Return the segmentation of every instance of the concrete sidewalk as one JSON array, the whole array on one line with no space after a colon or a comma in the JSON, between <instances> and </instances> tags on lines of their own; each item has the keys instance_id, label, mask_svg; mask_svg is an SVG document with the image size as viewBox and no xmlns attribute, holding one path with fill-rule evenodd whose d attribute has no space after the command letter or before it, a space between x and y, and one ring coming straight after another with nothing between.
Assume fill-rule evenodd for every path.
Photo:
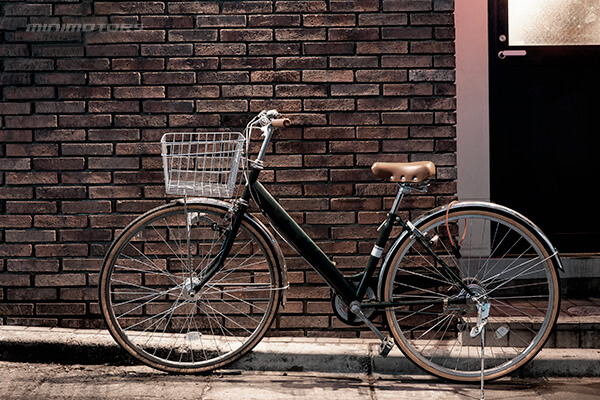
<instances>
[{"instance_id":1,"label":"concrete sidewalk","mask_svg":"<svg viewBox=\"0 0 600 400\"><path fill-rule=\"evenodd\" d=\"M424 374L403 356L396 347L386 359L378 355L378 341L363 339L307 338L279 337L281 338L266 338L248 355L228 368L252 371L300 371L389 374ZM7 361L77 364L113 364L134 363L133 359L119 347L106 330L90 330L42 327L0 326L0 360ZM547 348L543 350L517 374L521 377L568 377L600 377L600 349Z\"/></svg>"}]
</instances>

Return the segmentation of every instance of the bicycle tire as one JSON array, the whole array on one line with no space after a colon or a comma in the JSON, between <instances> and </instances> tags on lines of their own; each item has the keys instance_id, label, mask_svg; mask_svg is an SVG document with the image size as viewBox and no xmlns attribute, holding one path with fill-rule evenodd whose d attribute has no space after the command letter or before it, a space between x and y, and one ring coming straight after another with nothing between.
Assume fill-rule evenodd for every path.
<instances>
[{"instance_id":1,"label":"bicycle tire","mask_svg":"<svg viewBox=\"0 0 600 400\"><path fill-rule=\"evenodd\" d=\"M489 300L490 310L485 332L484 359L484 380L492 380L504 376L522 367L539 352L549 337L557 319L560 307L560 287L557 269L557 254L538 228L518 213L501 206L472 202L441 208L422 218L415 224L416 228L437 243L432 245L435 252L478 295L484 294ZM477 383L481 378L481 335L471 337L471 330L477 323L477 308L475 304L453 305L443 304L444 298L449 300L460 295L462 289L436 268L434 260L414 238L405 233L391 249L382 270L383 285L381 295L384 302L424 299L436 299L438 304L400 306L386 310L386 319L399 348L418 367L445 380Z\"/></svg>"},{"instance_id":2,"label":"bicycle tire","mask_svg":"<svg viewBox=\"0 0 600 400\"><path fill-rule=\"evenodd\" d=\"M274 320L282 295L282 270L270 237L261 228L261 224L245 215L232 249L222 268L195 295L189 291L199 280L202 272L219 250L231 217L226 203L214 201L183 204L173 203L154 209L136 219L122 232L109 249L101 270L99 292L101 311L112 336L127 352L149 366L172 373L197 373L210 371L233 362L251 350L262 338ZM189 242L186 221L189 226Z\"/></svg>"}]
</instances>

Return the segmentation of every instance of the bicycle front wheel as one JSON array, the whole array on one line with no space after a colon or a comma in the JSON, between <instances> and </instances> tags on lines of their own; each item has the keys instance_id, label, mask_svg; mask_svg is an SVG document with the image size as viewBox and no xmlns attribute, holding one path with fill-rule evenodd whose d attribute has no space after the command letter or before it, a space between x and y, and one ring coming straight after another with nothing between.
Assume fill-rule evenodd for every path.
<instances>
[{"instance_id":1,"label":"bicycle front wheel","mask_svg":"<svg viewBox=\"0 0 600 400\"><path fill-rule=\"evenodd\" d=\"M473 293L489 305L489 314L483 338L473 330L478 321L478 306L465 295L465 290L442 269L439 262L414 238L408 237L393 249L384 279L384 301L398 304L385 312L392 333L402 352L418 366L432 374L445 379L457 381L479 381L483 362L485 380L497 379L521 367L535 356L547 340L558 316L560 292L554 252L544 245L542 235L531 223L515 212L503 207L481 203L459 203L448 210L444 208L421 220L417 228L431 239L431 248L437 255L469 288ZM452 300L465 299L462 304Z\"/></svg>"},{"instance_id":2,"label":"bicycle front wheel","mask_svg":"<svg viewBox=\"0 0 600 400\"><path fill-rule=\"evenodd\" d=\"M249 351L262 337L273 321L281 298L281 270L267 236L245 217L229 256L220 270L196 292L191 289L200 282L207 267L218 253L231 223L231 215L225 207L207 203L189 203L186 207L181 204L171 204L152 210L131 223L114 242L105 259L100 278L100 299L101 309L111 334L124 349L143 362L153 367L170 372L193 373L208 371L231 363Z\"/></svg>"}]
</instances>

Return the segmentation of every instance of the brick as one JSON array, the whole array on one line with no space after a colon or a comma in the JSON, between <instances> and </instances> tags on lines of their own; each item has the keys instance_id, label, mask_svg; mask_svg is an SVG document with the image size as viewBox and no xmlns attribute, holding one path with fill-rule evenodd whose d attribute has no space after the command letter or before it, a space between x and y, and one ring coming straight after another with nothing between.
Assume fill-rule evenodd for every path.
<instances>
[{"instance_id":1,"label":"brick","mask_svg":"<svg viewBox=\"0 0 600 400\"><path fill-rule=\"evenodd\" d=\"M54 113L58 114L67 113L81 113L85 112L85 102L81 101L46 101L35 103L35 109L36 113L45 113L50 114Z\"/></svg>"},{"instance_id":2,"label":"brick","mask_svg":"<svg viewBox=\"0 0 600 400\"><path fill-rule=\"evenodd\" d=\"M362 13L358 15L358 25L367 26L406 25L408 24L408 15L405 13L389 13L379 13L375 14L367 13Z\"/></svg>"},{"instance_id":3,"label":"brick","mask_svg":"<svg viewBox=\"0 0 600 400\"><path fill-rule=\"evenodd\" d=\"M0 161L0 170L29 170L31 167L31 162L29 158L2 158Z\"/></svg>"},{"instance_id":4,"label":"brick","mask_svg":"<svg viewBox=\"0 0 600 400\"><path fill-rule=\"evenodd\" d=\"M329 118L330 124L335 125L371 125L379 123L379 114L375 113L330 113Z\"/></svg>"},{"instance_id":5,"label":"brick","mask_svg":"<svg viewBox=\"0 0 600 400\"><path fill-rule=\"evenodd\" d=\"M380 94L380 89L378 84L353 84L331 84L331 96L372 96Z\"/></svg>"},{"instance_id":6,"label":"brick","mask_svg":"<svg viewBox=\"0 0 600 400\"><path fill-rule=\"evenodd\" d=\"M58 174L55 172L43 172L37 171L35 172L6 172L6 183L11 185L34 184L48 185L49 184L58 184Z\"/></svg>"},{"instance_id":7,"label":"brick","mask_svg":"<svg viewBox=\"0 0 600 400\"><path fill-rule=\"evenodd\" d=\"M352 71L348 70L306 70L302 72L302 81L309 82L352 82L354 79L354 75Z\"/></svg>"},{"instance_id":8,"label":"brick","mask_svg":"<svg viewBox=\"0 0 600 400\"><path fill-rule=\"evenodd\" d=\"M178 113L193 112L194 108L194 102L191 100L149 100L143 102L143 108L144 112L155 113Z\"/></svg>"},{"instance_id":9,"label":"brick","mask_svg":"<svg viewBox=\"0 0 600 400\"><path fill-rule=\"evenodd\" d=\"M258 1L254 0L252 1L229 1L223 2L222 9L224 14L260 14L271 13L273 10L273 6L272 1Z\"/></svg>"},{"instance_id":10,"label":"brick","mask_svg":"<svg viewBox=\"0 0 600 400\"><path fill-rule=\"evenodd\" d=\"M287 28L285 29L275 29L275 40L280 41L311 41L326 40L326 28Z\"/></svg>"},{"instance_id":11,"label":"brick","mask_svg":"<svg viewBox=\"0 0 600 400\"><path fill-rule=\"evenodd\" d=\"M125 112L139 112L140 109L138 101L108 100L104 100L102 101L89 101L88 106L89 112L94 113L102 113Z\"/></svg>"},{"instance_id":12,"label":"brick","mask_svg":"<svg viewBox=\"0 0 600 400\"><path fill-rule=\"evenodd\" d=\"M86 188L79 186L70 186L68 187L39 187L35 190L37 198L42 199L78 199L86 198Z\"/></svg>"},{"instance_id":13,"label":"brick","mask_svg":"<svg viewBox=\"0 0 600 400\"><path fill-rule=\"evenodd\" d=\"M167 65L167 69L172 70L191 70L214 69L218 69L219 65L219 59L215 57L187 57L185 58L169 58Z\"/></svg>"},{"instance_id":14,"label":"brick","mask_svg":"<svg viewBox=\"0 0 600 400\"><path fill-rule=\"evenodd\" d=\"M33 188L29 187L0 187L0 199L29 199L33 198Z\"/></svg>"},{"instance_id":15,"label":"brick","mask_svg":"<svg viewBox=\"0 0 600 400\"><path fill-rule=\"evenodd\" d=\"M59 231L59 237L61 242L88 242L86 243L102 241L105 242L112 240L112 231L109 229L101 229L95 228L93 229L65 229Z\"/></svg>"},{"instance_id":16,"label":"brick","mask_svg":"<svg viewBox=\"0 0 600 400\"><path fill-rule=\"evenodd\" d=\"M202 56L223 56L246 55L246 44L240 43L211 43L209 44L194 44L194 54Z\"/></svg>"},{"instance_id":17,"label":"brick","mask_svg":"<svg viewBox=\"0 0 600 400\"><path fill-rule=\"evenodd\" d=\"M351 224L355 223L355 212L307 212L306 215L306 223L311 224L323 224L327 225L342 224Z\"/></svg>"},{"instance_id":18,"label":"brick","mask_svg":"<svg viewBox=\"0 0 600 400\"><path fill-rule=\"evenodd\" d=\"M276 171L276 182L296 182L319 181L326 181L328 176L327 170L323 169L313 169L309 170L282 170Z\"/></svg>"},{"instance_id":19,"label":"brick","mask_svg":"<svg viewBox=\"0 0 600 400\"><path fill-rule=\"evenodd\" d=\"M7 128L46 128L57 127L57 117L54 115L32 115L30 116L9 116L5 117L5 123Z\"/></svg>"},{"instance_id":20,"label":"brick","mask_svg":"<svg viewBox=\"0 0 600 400\"><path fill-rule=\"evenodd\" d=\"M28 228L32 226L32 217L28 215L0 215L0 228Z\"/></svg>"},{"instance_id":21,"label":"brick","mask_svg":"<svg viewBox=\"0 0 600 400\"><path fill-rule=\"evenodd\" d=\"M201 71L197 73L197 81L200 82L213 84L218 83L245 83L249 82L250 77L249 72L245 71Z\"/></svg>"},{"instance_id":22,"label":"brick","mask_svg":"<svg viewBox=\"0 0 600 400\"><path fill-rule=\"evenodd\" d=\"M353 0L349 1L345 0L334 0L330 2L330 9L332 12L349 11L362 12L366 12L379 11L379 0Z\"/></svg>"},{"instance_id":23,"label":"brick","mask_svg":"<svg viewBox=\"0 0 600 400\"><path fill-rule=\"evenodd\" d=\"M119 42L112 43L108 42L110 43L90 44L86 47L86 54L91 57L134 57L139 55L139 44L135 43L127 43L123 44ZM112 63L113 69L117 69L114 63Z\"/></svg>"},{"instance_id":24,"label":"brick","mask_svg":"<svg viewBox=\"0 0 600 400\"><path fill-rule=\"evenodd\" d=\"M217 41L218 37L218 31L215 29L198 29L196 30L170 30L168 33L168 40L166 41L173 42L210 41Z\"/></svg>"},{"instance_id":25,"label":"brick","mask_svg":"<svg viewBox=\"0 0 600 400\"><path fill-rule=\"evenodd\" d=\"M10 303L12 304L0 304L0 315L10 316L13 315L33 315L34 305L32 304Z\"/></svg>"},{"instance_id":26,"label":"brick","mask_svg":"<svg viewBox=\"0 0 600 400\"><path fill-rule=\"evenodd\" d=\"M139 1L128 1L126 2L95 2L94 5L95 14L100 15L127 14L131 14L135 15L140 14L157 14L164 13L165 9L165 2Z\"/></svg>"},{"instance_id":27,"label":"brick","mask_svg":"<svg viewBox=\"0 0 600 400\"><path fill-rule=\"evenodd\" d=\"M248 111L248 104L247 100L196 100L196 110L199 112L244 112Z\"/></svg>"},{"instance_id":28,"label":"brick","mask_svg":"<svg viewBox=\"0 0 600 400\"><path fill-rule=\"evenodd\" d=\"M20 130L22 129L14 130L4 129L0 131L0 141L5 142L32 142L32 130Z\"/></svg>"},{"instance_id":29,"label":"brick","mask_svg":"<svg viewBox=\"0 0 600 400\"><path fill-rule=\"evenodd\" d=\"M46 85L44 84L53 85L82 85L86 83L85 73L63 72L52 72L48 73L36 73L34 79L35 83L41 85Z\"/></svg>"},{"instance_id":30,"label":"brick","mask_svg":"<svg viewBox=\"0 0 600 400\"><path fill-rule=\"evenodd\" d=\"M143 75L143 81L144 85L157 85L180 84L191 84L195 83L195 72L145 72Z\"/></svg>"},{"instance_id":31,"label":"brick","mask_svg":"<svg viewBox=\"0 0 600 400\"><path fill-rule=\"evenodd\" d=\"M81 303L37 303L36 306L36 315L85 315L85 304Z\"/></svg>"},{"instance_id":32,"label":"brick","mask_svg":"<svg viewBox=\"0 0 600 400\"><path fill-rule=\"evenodd\" d=\"M328 40L333 41L356 41L379 40L379 28L330 28L328 31Z\"/></svg>"},{"instance_id":33,"label":"brick","mask_svg":"<svg viewBox=\"0 0 600 400\"><path fill-rule=\"evenodd\" d=\"M422 70L413 70L409 71L409 81L417 82L424 81L428 82L437 81L448 81L452 82L455 78L455 70L442 70L424 69Z\"/></svg>"},{"instance_id":34,"label":"brick","mask_svg":"<svg viewBox=\"0 0 600 400\"><path fill-rule=\"evenodd\" d=\"M258 97L273 97L273 87L270 85L223 85L221 88L223 97L230 97L234 98L245 97L253 98Z\"/></svg>"},{"instance_id":35,"label":"brick","mask_svg":"<svg viewBox=\"0 0 600 400\"><path fill-rule=\"evenodd\" d=\"M29 214L29 213L37 215L40 214L54 214L58 211L57 202L43 201L7 201L5 208L6 213L11 214Z\"/></svg>"},{"instance_id":36,"label":"brick","mask_svg":"<svg viewBox=\"0 0 600 400\"><path fill-rule=\"evenodd\" d=\"M89 81L90 85L136 85L140 84L141 80L139 72L89 72Z\"/></svg>"},{"instance_id":37,"label":"brick","mask_svg":"<svg viewBox=\"0 0 600 400\"><path fill-rule=\"evenodd\" d=\"M307 111L353 111L355 108L355 101L352 99L305 99L304 102L304 109Z\"/></svg>"},{"instance_id":38,"label":"brick","mask_svg":"<svg viewBox=\"0 0 600 400\"><path fill-rule=\"evenodd\" d=\"M221 69L226 69L230 70L235 69L247 69L251 70L256 69L272 69L274 64L273 63L273 59L269 57L236 57L234 58L221 58L220 61Z\"/></svg>"},{"instance_id":39,"label":"brick","mask_svg":"<svg viewBox=\"0 0 600 400\"><path fill-rule=\"evenodd\" d=\"M305 84L281 84L275 86L275 92L277 97L323 97L327 96L327 85Z\"/></svg>"},{"instance_id":40,"label":"brick","mask_svg":"<svg viewBox=\"0 0 600 400\"><path fill-rule=\"evenodd\" d=\"M91 169L136 169L140 167L139 158L133 157L90 157L88 160L88 167Z\"/></svg>"},{"instance_id":41,"label":"brick","mask_svg":"<svg viewBox=\"0 0 600 400\"><path fill-rule=\"evenodd\" d=\"M413 11L428 11L432 10L432 0L413 0L407 1L400 3L394 0L383 0L383 11L402 11L406 12Z\"/></svg>"},{"instance_id":42,"label":"brick","mask_svg":"<svg viewBox=\"0 0 600 400\"><path fill-rule=\"evenodd\" d=\"M85 131L82 129L51 129L49 130L36 130L35 140L43 142L54 141L68 142L77 141L81 141L85 139Z\"/></svg>"},{"instance_id":43,"label":"brick","mask_svg":"<svg viewBox=\"0 0 600 400\"><path fill-rule=\"evenodd\" d=\"M139 197L141 194L141 189L136 186L101 186L97 187L89 187L90 199L101 199L120 198L124 198Z\"/></svg>"},{"instance_id":44,"label":"brick","mask_svg":"<svg viewBox=\"0 0 600 400\"><path fill-rule=\"evenodd\" d=\"M196 17L196 22L198 27L202 28L219 27L246 27L247 19L245 15L202 15Z\"/></svg>"},{"instance_id":45,"label":"brick","mask_svg":"<svg viewBox=\"0 0 600 400\"><path fill-rule=\"evenodd\" d=\"M113 87L115 98L128 98L126 99L135 98L165 98L165 86L144 86L142 87Z\"/></svg>"},{"instance_id":46,"label":"brick","mask_svg":"<svg viewBox=\"0 0 600 400\"><path fill-rule=\"evenodd\" d=\"M191 2L169 2L167 10L169 14L219 14L219 4L215 2L204 2L200 1L196 2Z\"/></svg>"},{"instance_id":47,"label":"brick","mask_svg":"<svg viewBox=\"0 0 600 400\"><path fill-rule=\"evenodd\" d=\"M114 70L142 70L140 71L149 70L160 70L164 69L165 64L165 60L161 58L152 58L144 57L146 58L130 59L116 59L112 60L112 66Z\"/></svg>"},{"instance_id":48,"label":"brick","mask_svg":"<svg viewBox=\"0 0 600 400\"><path fill-rule=\"evenodd\" d=\"M166 116L158 115L116 115L114 121L114 127L159 127L166 126L167 120Z\"/></svg>"},{"instance_id":49,"label":"brick","mask_svg":"<svg viewBox=\"0 0 600 400\"><path fill-rule=\"evenodd\" d=\"M56 241L56 232L52 230L7 230L5 233L5 242L8 243L17 243L30 242L34 243L39 242L43 243L48 242L52 242Z\"/></svg>"},{"instance_id":50,"label":"brick","mask_svg":"<svg viewBox=\"0 0 600 400\"><path fill-rule=\"evenodd\" d=\"M251 82L275 82L279 83L296 82L300 81L300 71L251 71Z\"/></svg>"},{"instance_id":51,"label":"brick","mask_svg":"<svg viewBox=\"0 0 600 400\"><path fill-rule=\"evenodd\" d=\"M14 4L4 4L4 14L8 16L46 16L52 14L52 4L29 4L18 3Z\"/></svg>"},{"instance_id":52,"label":"brick","mask_svg":"<svg viewBox=\"0 0 600 400\"><path fill-rule=\"evenodd\" d=\"M299 26L301 22L301 18L300 15L294 15L286 14L288 15L278 14L270 14L266 15L249 15L248 20L248 26L257 27L284 27Z\"/></svg>"},{"instance_id":53,"label":"brick","mask_svg":"<svg viewBox=\"0 0 600 400\"><path fill-rule=\"evenodd\" d=\"M406 98L383 97L379 98L357 99L357 111L391 110L407 110L409 102Z\"/></svg>"},{"instance_id":54,"label":"brick","mask_svg":"<svg viewBox=\"0 0 600 400\"><path fill-rule=\"evenodd\" d=\"M81 215L74 216L68 215L35 215L34 227L47 228L62 228L66 227L77 228L88 227L88 220L87 216ZM106 211L106 209L99 210L97 207L90 206L95 202L83 201L85 202L63 202L63 208L67 209L62 211L66 213L74 211L70 205L74 204L79 205L82 212L85 207L89 207L89 212L99 212Z\"/></svg>"},{"instance_id":55,"label":"brick","mask_svg":"<svg viewBox=\"0 0 600 400\"><path fill-rule=\"evenodd\" d=\"M215 85L207 85L193 86L188 85L184 86L171 86L167 88L167 97L172 99L181 98L189 99L206 98L218 98L220 93L219 86ZM164 90L163 92L163 98L164 96Z\"/></svg>"},{"instance_id":56,"label":"brick","mask_svg":"<svg viewBox=\"0 0 600 400\"><path fill-rule=\"evenodd\" d=\"M28 257L32 255L32 246L28 244L0 244L0 256L5 257ZM0 275L1 279L3 275Z\"/></svg>"},{"instance_id":57,"label":"brick","mask_svg":"<svg viewBox=\"0 0 600 400\"><path fill-rule=\"evenodd\" d=\"M110 172L65 172L61 174L61 181L66 184L106 184L111 183L112 179Z\"/></svg>"},{"instance_id":58,"label":"brick","mask_svg":"<svg viewBox=\"0 0 600 400\"><path fill-rule=\"evenodd\" d=\"M34 169L39 170L57 170L61 171L68 170L82 170L85 166L85 159L81 157L62 157L60 158L37 158L33 160L32 165Z\"/></svg>"},{"instance_id":59,"label":"brick","mask_svg":"<svg viewBox=\"0 0 600 400\"><path fill-rule=\"evenodd\" d=\"M303 56L301 57L277 57L276 62L277 69L297 69L320 68L327 68L327 57L317 57Z\"/></svg>"},{"instance_id":60,"label":"brick","mask_svg":"<svg viewBox=\"0 0 600 400\"><path fill-rule=\"evenodd\" d=\"M89 87L83 86L79 87L73 86L75 87L58 87L58 99L106 99L110 98L111 94L111 87Z\"/></svg>"},{"instance_id":61,"label":"brick","mask_svg":"<svg viewBox=\"0 0 600 400\"><path fill-rule=\"evenodd\" d=\"M330 58L330 68L377 68L379 65L379 59L374 56L335 56Z\"/></svg>"},{"instance_id":62,"label":"brick","mask_svg":"<svg viewBox=\"0 0 600 400\"><path fill-rule=\"evenodd\" d=\"M327 5L326 1L320 0L310 0L301 2L295 1L276 1L276 12L318 12L327 11Z\"/></svg>"},{"instance_id":63,"label":"brick","mask_svg":"<svg viewBox=\"0 0 600 400\"><path fill-rule=\"evenodd\" d=\"M29 114L31 111L31 103L27 102L23 103L19 102L4 102L0 104L0 115L8 115Z\"/></svg>"},{"instance_id":64,"label":"brick","mask_svg":"<svg viewBox=\"0 0 600 400\"><path fill-rule=\"evenodd\" d=\"M67 244L57 243L59 244L35 244L35 253L37 257L67 257L88 256L88 248L87 244L81 244L77 243ZM55 285L47 285L50 286L67 286L61 274L56 275L51 275L55 277L53 278L48 277L41 280L49 283L50 281L54 281ZM39 275L35 277L38 279Z\"/></svg>"},{"instance_id":65,"label":"brick","mask_svg":"<svg viewBox=\"0 0 600 400\"><path fill-rule=\"evenodd\" d=\"M90 129L88 135L88 140L93 141L121 141L138 140L140 135L138 129Z\"/></svg>"},{"instance_id":66,"label":"brick","mask_svg":"<svg viewBox=\"0 0 600 400\"><path fill-rule=\"evenodd\" d=\"M10 86L3 89L4 97L7 100L35 99L50 99L55 97L55 91L54 87L45 86L31 87L16 87Z\"/></svg>"},{"instance_id":67,"label":"brick","mask_svg":"<svg viewBox=\"0 0 600 400\"><path fill-rule=\"evenodd\" d=\"M327 42L323 43L307 43L303 44L304 52L307 55L329 55L350 54L354 54L354 50L355 44L348 42L340 42L336 43L332 42Z\"/></svg>"},{"instance_id":68,"label":"brick","mask_svg":"<svg viewBox=\"0 0 600 400\"><path fill-rule=\"evenodd\" d=\"M357 139L404 139L408 138L409 129L406 127L392 126L388 127L382 126L370 127L364 126L366 127L357 127Z\"/></svg>"},{"instance_id":69,"label":"brick","mask_svg":"<svg viewBox=\"0 0 600 400\"><path fill-rule=\"evenodd\" d=\"M296 43L253 43L248 45L248 55L261 55L265 56L270 55L300 55L300 44Z\"/></svg>"},{"instance_id":70,"label":"brick","mask_svg":"<svg viewBox=\"0 0 600 400\"><path fill-rule=\"evenodd\" d=\"M194 54L194 46L191 44L142 44L140 50L142 56L179 56L190 55L190 56Z\"/></svg>"},{"instance_id":71,"label":"brick","mask_svg":"<svg viewBox=\"0 0 600 400\"><path fill-rule=\"evenodd\" d=\"M57 60L57 69L63 71L85 71L108 70L110 67L110 63L109 59L105 58L70 58L68 59L61 59Z\"/></svg>"},{"instance_id":72,"label":"brick","mask_svg":"<svg viewBox=\"0 0 600 400\"><path fill-rule=\"evenodd\" d=\"M220 118L218 114L193 115L183 114L185 115L173 114L169 116L169 127L214 127L220 125Z\"/></svg>"},{"instance_id":73,"label":"brick","mask_svg":"<svg viewBox=\"0 0 600 400\"><path fill-rule=\"evenodd\" d=\"M56 289L46 288L20 288L16 289L7 289L7 300L12 301L41 301L57 300L57 294Z\"/></svg>"}]
</instances>

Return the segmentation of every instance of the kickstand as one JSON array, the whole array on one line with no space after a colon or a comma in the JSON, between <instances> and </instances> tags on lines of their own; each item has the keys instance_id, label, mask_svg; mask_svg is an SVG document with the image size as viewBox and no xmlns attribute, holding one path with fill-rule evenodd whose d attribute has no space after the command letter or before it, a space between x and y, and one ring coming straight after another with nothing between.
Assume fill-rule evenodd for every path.
<instances>
[{"instance_id":1,"label":"kickstand","mask_svg":"<svg viewBox=\"0 0 600 400\"><path fill-rule=\"evenodd\" d=\"M484 400L484 371L485 365L484 361L485 361L484 357L485 337L485 326L484 326L481 332L481 370L480 391L480 400Z\"/></svg>"}]
</instances>

